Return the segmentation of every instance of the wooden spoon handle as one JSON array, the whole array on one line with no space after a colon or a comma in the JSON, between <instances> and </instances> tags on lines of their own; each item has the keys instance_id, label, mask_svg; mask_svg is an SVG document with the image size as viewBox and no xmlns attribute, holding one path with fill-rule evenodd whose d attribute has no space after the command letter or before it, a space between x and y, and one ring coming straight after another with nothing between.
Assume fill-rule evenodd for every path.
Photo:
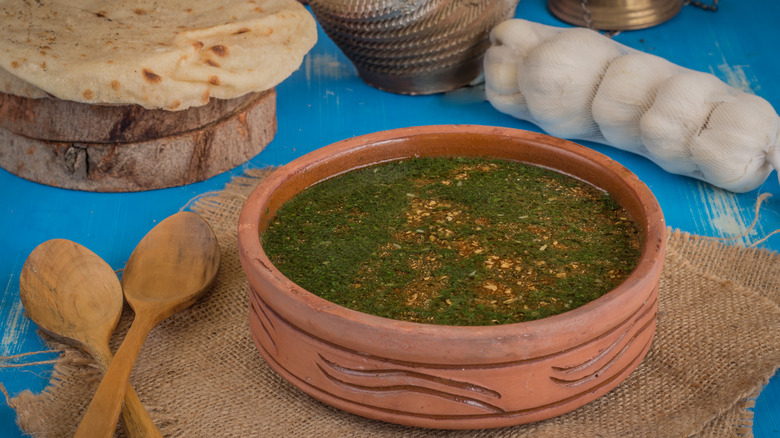
<instances>
[{"instance_id":1,"label":"wooden spoon handle","mask_svg":"<svg viewBox=\"0 0 780 438\"><path fill-rule=\"evenodd\" d=\"M137 394L129 383L126 389L122 411L122 417L125 428L130 438L162 438L162 435L152 420ZM97 340L90 340L86 342L92 355L103 369L104 372L108 369L113 359L113 355L107 343Z\"/></svg>"},{"instance_id":2,"label":"wooden spoon handle","mask_svg":"<svg viewBox=\"0 0 780 438\"><path fill-rule=\"evenodd\" d=\"M132 438L163 438L161 433L152 420L137 394L129 384L124 398L124 405L122 409L122 418L128 435Z\"/></svg>"},{"instance_id":3,"label":"wooden spoon handle","mask_svg":"<svg viewBox=\"0 0 780 438\"><path fill-rule=\"evenodd\" d=\"M110 438L114 434L131 372L137 357L146 338L156 322L136 313L136 317L103 378L75 434L75 438Z\"/></svg>"}]
</instances>

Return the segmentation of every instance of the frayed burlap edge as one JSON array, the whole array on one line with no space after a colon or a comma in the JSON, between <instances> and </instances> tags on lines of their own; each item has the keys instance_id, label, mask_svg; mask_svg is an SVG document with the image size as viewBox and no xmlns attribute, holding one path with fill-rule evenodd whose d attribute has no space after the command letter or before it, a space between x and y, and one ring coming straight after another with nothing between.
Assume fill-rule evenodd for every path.
<instances>
[{"instance_id":1,"label":"frayed burlap edge","mask_svg":"<svg viewBox=\"0 0 780 438\"><path fill-rule=\"evenodd\" d=\"M762 250L731 247L711 239L670 230L667 260L662 279L658 329L653 347L644 362L623 384L605 396L567 415L529 425L482 431L443 431L409 428L360 418L317 402L282 380L260 359L248 334L246 284L236 254L236 221L242 205L257 183L267 174L268 170L248 170L247 176L234 179L223 191L193 199L192 208L211 223L222 246L223 264L212 292L202 302L158 326L147 340L131 380L164 436L204 437L221 436L329 436L488 437L645 436L752 437L752 402L780 362L780 317L777 254ZM50 386L39 395L25 391L10 401L22 430L36 437L71 436L101 374L86 355L48 338L52 347L66 349L55 366ZM131 311L125 311L112 342L115 349L132 320ZM687 306L703 308L692 326L679 325ZM687 359L706 351L708 356L701 367ZM697 294L675 294L675 290L697 289ZM728 340L721 339L718 330L737 330L738 334L724 332ZM706 312L720 312L723 305L728 311L716 318Z\"/></svg>"}]
</instances>

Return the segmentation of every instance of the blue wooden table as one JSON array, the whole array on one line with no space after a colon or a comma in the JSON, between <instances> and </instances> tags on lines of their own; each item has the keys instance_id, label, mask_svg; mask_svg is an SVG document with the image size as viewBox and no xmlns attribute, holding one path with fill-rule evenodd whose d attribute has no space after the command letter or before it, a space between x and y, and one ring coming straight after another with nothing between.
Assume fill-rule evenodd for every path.
<instances>
[{"instance_id":1,"label":"blue wooden table","mask_svg":"<svg viewBox=\"0 0 780 438\"><path fill-rule=\"evenodd\" d=\"M26 258L36 245L51 238L66 238L81 243L100 255L115 269L121 269L138 241L158 222L181 209L198 195L223 188L232 177L240 175L248 168L281 165L312 150L351 136L399 127L436 124L478 124L515 127L536 131L540 129L495 111L485 100L482 88L474 87L436 96L402 96L379 91L360 81L352 65L320 30L319 42L306 57L300 69L278 87L278 132L272 144L246 164L203 182L177 188L124 194L78 192L31 183L0 169L0 356L7 356L47 349L36 333L36 325L26 318L19 297L19 273ZM732 85L758 94L780 110L780 51L777 46L780 35L780 1L724 0L715 14L687 5L673 20L649 29L618 34L616 41L666 58L676 64L713 74ZM743 234L755 217L754 206L760 193L768 192L775 195L763 204L757 226L739 242L748 245L780 227L780 189L775 172L761 188L738 196L689 178L668 174L646 159L606 146L584 143L612 157L637 174L655 192L670 226L701 235L725 237ZM756 403L754 431L756 437L780 437L780 375L776 375L763 390ZM47 384L52 365L0 368L0 380L12 397L23 390L41 391ZM565 26L548 13L543 0L522 0L517 9L517 17L559 26ZM15 423L15 412L4 403L0 403L0 437L23 436ZM780 250L780 235L775 235L760 246ZM24 359L44 361L54 358L54 354L42 354Z\"/></svg>"}]
</instances>

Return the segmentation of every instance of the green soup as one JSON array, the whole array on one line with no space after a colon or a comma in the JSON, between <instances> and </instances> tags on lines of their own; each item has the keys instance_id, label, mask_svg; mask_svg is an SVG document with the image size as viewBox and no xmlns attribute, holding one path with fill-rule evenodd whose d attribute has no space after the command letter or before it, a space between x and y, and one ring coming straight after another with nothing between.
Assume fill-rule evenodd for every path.
<instances>
[{"instance_id":1,"label":"green soup","mask_svg":"<svg viewBox=\"0 0 780 438\"><path fill-rule=\"evenodd\" d=\"M494 325L534 320L569 311L603 295L623 281L636 264L640 254L641 234L626 210L612 200L607 193L577 179L547 169L511 161L475 158L414 158L356 170L314 185L284 204L262 236L262 245L275 266L296 284L329 301L362 312L399 320L444 325Z\"/></svg>"}]
</instances>

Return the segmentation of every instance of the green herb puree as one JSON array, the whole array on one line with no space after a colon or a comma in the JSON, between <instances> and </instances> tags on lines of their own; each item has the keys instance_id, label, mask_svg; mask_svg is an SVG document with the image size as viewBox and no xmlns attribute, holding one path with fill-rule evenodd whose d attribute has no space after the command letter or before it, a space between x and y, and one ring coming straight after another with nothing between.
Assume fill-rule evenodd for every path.
<instances>
[{"instance_id":1,"label":"green herb puree","mask_svg":"<svg viewBox=\"0 0 780 438\"><path fill-rule=\"evenodd\" d=\"M505 160L473 158L413 158L353 171L314 185L284 204L262 236L263 247L275 266L297 285L329 301L362 312L399 320L442 325L494 325L534 320L569 311L603 295L623 281L636 264L640 254L641 234L629 214L603 191L577 179L544 168Z\"/></svg>"}]
</instances>

